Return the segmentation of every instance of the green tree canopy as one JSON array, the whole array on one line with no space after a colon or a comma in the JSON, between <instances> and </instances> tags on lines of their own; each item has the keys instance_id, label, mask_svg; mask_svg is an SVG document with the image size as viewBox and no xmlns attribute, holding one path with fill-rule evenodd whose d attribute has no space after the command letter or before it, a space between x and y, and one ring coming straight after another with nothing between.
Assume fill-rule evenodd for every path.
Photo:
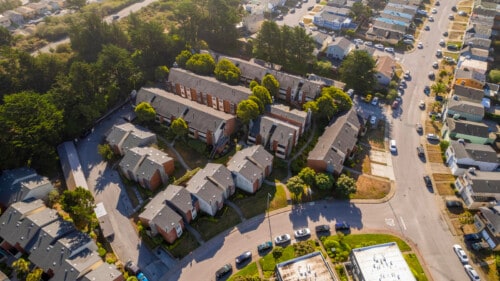
<instances>
[{"instance_id":1,"label":"green tree canopy","mask_svg":"<svg viewBox=\"0 0 500 281\"><path fill-rule=\"evenodd\" d=\"M447 89L446 85L443 83L439 82L432 85L431 84L431 89L434 93L439 94L441 94L446 93Z\"/></svg>"},{"instance_id":2,"label":"green tree canopy","mask_svg":"<svg viewBox=\"0 0 500 281\"><path fill-rule=\"evenodd\" d=\"M94 203L94 197L90 191L81 187L78 187L74 190L65 190L61 197L61 203L63 210L69 214L73 221L76 227L80 230L85 230L93 221L95 204Z\"/></svg>"},{"instance_id":3,"label":"green tree canopy","mask_svg":"<svg viewBox=\"0 0 500 281\"><path fill-rule=\"evenodd\" d=\"M303 106L304 111L308 111L309 110L314 114L318 113L319 109L318 107L318 103L315 101L307 101Z\"/></svg>"},{"instance_id":4,"label":"green tree canopy","mask_svg":"<svg viewBox=\"0 0 500 281\"><path fill-rule=\"evenodd\" d=\"M331 97L332 97L336 105L337 105L338 111L343 112L347 111L351 108L353 104L351 99L345 92L340 89L333 86L329 86L331 87L324 87L322 90L322 94L327 94Z\"/></svg>"},{"instance_id":5,"label":"green tree canopy","mask_svg":"<svg viewBox=\"0 0 500 281\"><path fill-rule=\"evenodd\" d=\"M371 91L376 83L375 76L375 62L371 55L367 52L363 50L355 50L347 55L347 56L343 61L339 69L342 80L346 83L346 87L354 89L358 93L364 95Z\"/></svg>"},{"instance_id":6,"label":"green tree canopy","mask_svg":"<svg viewBox=\"0 0 500 281\"><path fill-rule=\"evenodd\" d=\"M87 1L85 0L67 0L66 3L67 7L69 8L76 9L80 9L85 6Z\"/></svg>"},{"instance_id":7,"label":"green tree canopy","mask_svg":"<svg viewBox=\"0 0 500 281\"><path fill-rule=\"evenodd\" d=\"M147 102L142 102L138 104L134 110L140 122L144 122L145 123L150 122L155 120L156 116L156 112L154 108Z\"/></svg>"},{"instance_id":8,"label":"green tree canopy","mask_svg":"<svg viewBox=\"0 0 500 281\"><path fill-rule=\"evenodd\" d=\"M325 95L321 95L317 100L317 106L318 110L317 113L318 117L329 121L330 119L334 117L338 110L336 105L332 97L326 94Z\"/></svg>"},{"instance_id":9,"label":"green tree canopy","mask_svg":"<svg viewBox=\"0 0 500 281\"><path fill-rule=\"evenodd\" d=\"M316 173L312 168L308 167L304 167L298 174L298 177L302 179L304 183L308 185L309 187L313 187L315 183L315 179Z\"/></svg>"},{"instance_id":10,"label":"green tree canopy","mask_svg":"<svg viewBox=\"0 0 500 281\"><path fill-rule=\"evenodd\" d=\"M258 85L252 88L252 94L259 98L263 103L265 105L271 104L272 103L272 99L270 94L268 90L265 87Z\"/></svg>"},{"instance_id":11,"label":"green tree canopy","mask_svg":"<svg viewBox=\"0 0 500 281\"><path fill-rule=\"evenodd\" d=\"M12 35L11 35L9 30L2 26L0 26L0 46L10 46L12 42Z\"/></svg>"},{"instance_id":12,"label":"green tree canopy","mask_svg":"<svg viewBox=\"0 0 500 281\"><path fill-rule=\"evenodd\" d=\"M21 257L12 263L12 267L16 273L16 277L19 279L23 280L27 275L29 272L30 262Z\"/></svg>"},{"instance_id":13,"label":"green tree canopy","mask_svg":"<svg viewBox=\"0 0 500 281\"><path fill-rule=\"evenodd\" d=\"M176 56L175 60L178 66L185 69L187 61L191 58L193 54L190 51L186 50L182 50L180 54Z\"/></svg>"},{"instance_id":14,"label":"green tree canopy","mask_svg":"<svg viewBox=\"0 0 500 281\"><path fill-rule=\"evenodd\" d=\"M349 195L355 193L357 189L356 184L356 180L344 174L341 174L337 180L335 189L335 193L339 196L343 198L349 198Z\"/></svg>"},{"instance_id":15,"label":"green tree canopy","mask_svg":"<svg viewBox=\"0 0 500 281\"><path fill-rule=\"evenodd\" d=\"M241 72L239 68L230 61L227 59L221 59L217 64L214 71L215 76L217 80L225 82L231 85L236 85L239 83L240 75L241 77Z\"/></svg>"},{"instance_id":16,"label":"green tree canopy","mask_svg":"<svg viewBox=\"0 0 500 281\"><path fill-rule=\"evenodd\" d=\"M304 191L307 186L305 182L298 176L292 176L294 177L289 178L286 184L287 188L300 200L301 196L304 192Z\"/></svg>"},{"instance_id":17,"label":"green tree canopy","mask_svg":"<svg viewBox=\"0 0 500 281\"><path fill-rule=\"evenodd\" d=\"M161 82L167 81L168 79L168 75L170 70L169 70L167 66L163 65L162 66L158 66L155 71L155 80Z\"/></svg>"},{"instance_id":18,"label":"green tree canopy","mask_svg":"<svg viewBox=\"0 0 500 281\"><path fill-rule=\"evenodd\" d=\"M252 94L253 95L250 95L248 99L255 102L258 106L259 110L259 115L263 114L265 110L265 107L263 102L256 96Z\"/></svg>"},{"instance_id":19,"label":"green tree canopy","mask_svg":"<svg viewBox=\"0 0 500 281\"><path fill-rule=\"evenodd\" d=\"M210 54L193 54L186 63L186 68L191 71L198 74L203 75L210 75L214 73L215 66L215 62L213 58Z\"/></svg>"},{"instance_id":20,"label":"green tree canopy","mask_svg":"<svg viewBox=\"0 0 500 281\"><path fill-rule=\"evenodd\" d=\"M257 81L253 80L249 83L249 86L250 90L253 90L254 87L259 85L259 83Z\"/></svg>"},{"instance_id":21,"label":"green tree canopy","mask_svg":"<svg viewBox=\"0 0 500 281\"><path fill-rule=\"evenodd\" d=\"M353 21L358 22L358 23L370 18L372 14L372 11L370 7L366 6L361 2L355 2L352 7L351 10L350 16L355 20Z\"/></svg>"},{"instance_id":22,"label":"green tree canopy","mask_svg":"<svg viewBox=\"0 0 500 281\"><path fill-rule=\"evenodd\" d=\"M99 155L101 155L102 156L104 160L108 161L112 160L115 156L115 154L113 150L109 144L105 143L106 144L98 144L97 148L98 150Z\"/></svg>"},{"instance_id":23,"label":"green tree canopy","mask_svg":"<svg viewBox=\"0 0 500 281\"><path fill-rule=\"evenodd\" d=\"M27 281L38 281L42 280L42 278L43 270L40 268L35 268L27 275L26 280Z\"/></svg>"},{"instance_id":24,"label":"green tree canopy","mask_svg":"<svg viewBox=\"0 0 500 281\"><path fill-rule=\"evenodd\" d=\"M331 174L323 173L317 173L315 177L315 183L318 188L323 190L330 189L332 188L335 182L333 177Z\"/></svg>"},{"instance_id":25,"label":"green tree canopy","mask_svg":"<svg viewBox=\"0 0 500 281\"><path fill-rule=\"evenodd\" d=\"M280 85L277 79L271 74L267 74L263 77L262 82L262 86L266 88L269 92L272 97L275 97L275 100L277 100L279 93Z\"/></svg>"},{"instance_id":26,"label":"green tree canopy","mask_svg":"<svg viewBox=\"0 0 500 281\"><path fill-rule=\"evenodd\" d=\"M494 69L490 70L490 71L488 75L488 79L489 77L490 82L495 83L500 83L500 69Z\"/></svg>"},{"instance_id":27,"label":"green tree canopy","mask_svg":"<svg viewBox=\"0 0 500 281\"><path fill-rule=\"evenodd\" d=\"M184 119L180 117L172 121L170 128L174 134L178 137L183 137L187 135L189 131L189 129L188 125Z\"/></svg>"},{"instance_id":28,"label":"green tree canopy","mask_svg":"<svg viewBox=\"0 0 500 281\"><path fill-rule=\"evenodd\" d=\"M252 100L248 99L244 100L238 104L236 113L237 117L245 124L248 124L250 120L252 120L256 118L259 114L259 107L257 103Z\"/></svg>"}]
</instances>

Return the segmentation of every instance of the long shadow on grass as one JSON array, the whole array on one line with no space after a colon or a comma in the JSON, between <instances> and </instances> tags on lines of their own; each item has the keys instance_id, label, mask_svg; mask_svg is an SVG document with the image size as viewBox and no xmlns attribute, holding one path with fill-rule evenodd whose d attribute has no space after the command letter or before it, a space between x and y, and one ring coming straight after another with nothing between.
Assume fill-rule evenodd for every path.
<instances>
[{"instance_id":1,"label":"long shadow on grass","mask_svg":"<svg viewBox=\"0 0 500 281\"><path fill-rule=\"evenodd\" d=\"M333 224L340 222L346 222L353 228L359 229L363 227L362 222L362 215L360 209L349 201L331 201L324 200L311 203L299 204L293 206L289 216L290 221L293 225L293 229L297 229L307 227L314 231L314 227L317 225L326 224L330 225L333 230Z\"/></svg>"}]
</instances>

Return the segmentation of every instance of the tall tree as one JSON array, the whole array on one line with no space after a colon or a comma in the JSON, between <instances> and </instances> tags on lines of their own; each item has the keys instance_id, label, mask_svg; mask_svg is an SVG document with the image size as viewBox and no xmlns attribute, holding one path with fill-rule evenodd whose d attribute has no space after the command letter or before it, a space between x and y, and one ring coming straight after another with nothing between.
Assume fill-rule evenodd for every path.
<instances>
[{"instance_id":1,"label":"tall tree","mask_svg":"<svg viewBox=\"0 0 500 281\"><path fill-rule=\"evenodd\" d=\"M16 277L21 280L25 278L29 272L29 270L30 262L24 259L24 258L20 258L18 259L12 263L12 267L16 272Z\"/></svg>"},{"instance_id":2,"label":"tall tree","mask_svg":"<svg viewBox=\"0 0 500 281\"><path fill-rule=\"evenodd\" d=\"M335 104L336 104L339 111L342 112L348 111L352 106L353 104L351 98L345 92L340 89L333 86L329 86L331 87L324 87L322 90L322 94L327 94L334 99Z\"/></svg>"},{"instance_id":3,"label":"tall tree","mask_svg":"<svg viewBox=\"0 0 500 281\"><path fill-rule=\"evenodd\" d=\"M328 121L332 119L337 112L338 111L333 99L333 98L328 95L322 95L316 100L318 109L317 113L320 118L328 120Z\"/></svg>"},{"instance_id":4,"label":"tall tree","mask_svg":"<svg viewBox=\"0 0 500 281\"><path fill-rule=\"evenodd\" d=\"M306 185L304 181L298 176L294 176L290 178L289 178L286 184L287 187L289 191L293 193L297 199L298 200L300 200L302 195L303 194L306 187Z\"/></svg>"},{"instance_id":5,"label":"tall tree","mask_svg":"<svg viewBox=\"0 0 500 281\"><path fill-rule=\"evenodd\" d=\"M182 50L180 54L176 56L175 60L178 66L185 69L187 61L190 59L193 54L190 51L186 50Z\"/></svg>"},{"instance_id":6,"label":"tall tree","mask_svg":"<svg viewBox=\"0 0 500 281\"><path fill-rule=\"evenodd\" d=\"M333 186L335 182L333 177L331 174L323 173L317 173L315 177L315 183L318 188L324 190L331 189Z\"/></svg>"},{"instance_id":7,"label":"tall tree","mask_svg":"<svg viewBox=\"0 0 500 281\"><path fill-rule=\"evenodd\" d=\"M188 125L184 119L180 117L172 121L170 128L174 134L175 135L178 137L184 137L188 134L189 130Z\"/></svg>"},{"instance_id":8,"label":"tall tree","mask_svg":"<svg viewBox=\"0 0 500 281\"><path fill-rule=\"evenodd\" d=\"M446 85L443 83L439 82L434 84L431 86L431 89L436 95L446 93L447 89Z\"/></svg>"},{"instance_id":9,"label":"tall tree","mask_svg":"<svg viewBox=\"0 0 500 281\"><path fill-rule=\"evenodd\" d=\"M252 94L259 98L263 103L265 105L267 105L272 103L272 99L270 94L268 90L265 87L258 85L259 86L255 86L252 90Z\"/></svg>"},{"instance_id":10,"label":"tall tree","mask_svg":"<svg viewBox=\"0 0 500 281\"><path fill-rule=\"evenodd\" d=\"M136 106L135 110L134 110L140 122L144 122L145 123L150 122L155 120L156 116L156 112L154 108L148 103L146 102L141 102Z\"/></svg>"},{"instance_id":11,"label":"tall tree","mask_svg":"<svg viewBox=\"0 0 500 281\"><path fill-rule=\"evenodd\" d=\"M81 230L85 230L92 223L94 214L94 198L90 191L81 187L78 187L74 190L65 190L61 197L61 203L63 210L69 214L73 221L76 227Z\"/></svg>"},{"instance_id":12,"label":"tall tree","mask_svg":"<svg viewBox=\"0 0 500 281\"><path fill-rule=\"evenodd\" d=\"M337 180L335 189L335 193L339 196L343 198L349 198L349 195L355 193L357 189L356 186L356 180L344 174L341 174Z\"/></svg>"},{"instance_id":13,"label":"tall tree","mask_svg":"<svg viewBox=\"0 0 500 281\"><path fill-rule=\"evenodd\" d=\"M307 34L305 29L304 29L299 26L295 26L293 30L292 36L289 44L283 46L287 46L287 64L290 68L297 69L301 71L306 71L309 63L313 61L313 52L315 44L311 36Z\"/></svg>"},{"instance_id":14,"label":"tall tree","mask_svg":"<svg viewBox=\"0 0 500 281\"><path fill-rule=\"evenodd\" d=\"M215 76L217 80L225 82L231 85L236 85L238 84L240 79L241 73L240 69L230 61L227 59L221 59L217 64L214 71Z\"/></svg>"},{"instance_id":15,"label":"tall tree","mask_svg":"<svg viewBox=\"0 0 500 281\"><path fill-rule=\"evenodd\" d=\"M38 281L42 280L43 269L37 267L27 275L26 280L27 281Z\"/></svg>"},{"instance_id":16,"label":"tall tree","mask_svg":"<svg viewBox=\"0 0 500 281\"><path fill-rule=\"evenodd\" d=\"M206 0L203 7L207 14L202 23L202 30L200 36L203 39L212 47L219 50L226 50L224 49L235 47L237 41L238 33L235 25L241 21L240 0Z\"/></svg>"},{"instance_id":17,"label":"tall tree","mask_svg":"<svg viewBox=\"0 0 500 281\"><path fill-rule=\"evenodd\" d=\"M238 104L236 114L239 119L245 124L248 124L250 120L252 120L256 118L259 114L259 109L258 104L253 101L249 99L245 100L244 100Z\"/></svg>"},{"instance_id":18,"label":"tall tree","mask_svg":"<svg viewBox=\"0 0 500 281\"><path fill-rule=\"evenodd\" d=\"M264 21L259 32L258 33L256 38L254 41L254 48L253 52L255 57L262 59L266 61L278 63L283 63L278 60L280 56L281 50L281 32L279 27L276 22L272 21Z\"/></svg>"},{"instance_id":19,"label":"tall tree","mask_svg":"<svg viewBox=\"0 0 500 281\"><path fill-rule=\"evenodd\" d=\"M255 102L258 106L259 110L259 114L263 114L265 111L265 107L263 102L256 96L252 94L253 95L250 95L248 99Z\"/></svg>"},{"instance_id":20,"label":"tall tree","mask_svg":"<svg viewBox=\"0 0 500 281\"><path fill-rule=\"evenodd\" d=\"M280 85L277 79L271 74L267 74L263 77L262 82L262 86L266 88L269 92L271 96L275 98L276 101L278 98L279 93Z\"/></svg>"},{"instance_id":21,"label":"tall tree","mask_svg":"<svg viewBox=\"0 0 500 281\"><path fill-rule=\"evenodd\" d=\"M354 21L359 23L365 20L370 18L372 14L372 11L370 7L366 6L361 2L355 2L352 7L351 10L350 15L354 20Z\"/></svg>"},{"instance_id":22,"label":"tall tree","mask_svg":"<svg viewBox=\"0 0 500 281\"><path fill-rule=\"evenodd\" d=\"M203 5L205 1L183 0L175 6L174 13L175 18L177 23L180 25L179 30L180 35L184 38L187 43L193 46L197 45L199 38L199 33L202 26L202 22L206 19L207 16Z\"/></svg>"},{"instance_id":23,"label":"tall tree","mask_svg":"<svg viewBox=\"0 0 500 281\"><path fill-rule=\"evenodd\" d=\"M313 187L315 183L315 179L316 173L313 169L309 167L305 167L299 172L298 177L300 177L304 182L306 184L310 187Z\"/></svg>"},{"instance_id":24,"label":"tall tree","mask_svg":"<svg viewBox=\"0 0 500 281\"><path fill-rule=\"evenodd\" d=\"M215 61L211 55L206 53L204 54L195 54L189 58L189 59L186 63L186 69L187 69L201 75L210 75L214 73L215 65Z\"/></svg>"},{"instance_id":25,"label":"tall tree","mask_svg":"<svg viewBox=\"0 0 500 281\"><path fill-rule=\"evenodd\" d=\"M346 87L354 89L358 93L364 95L371 92L376 82L375 77L375 62L371 55L367 52L363 50L356 50L352 52L345 58L340 67L340 73L342 80L346 83Z\"/></svg>"}]
</instances>

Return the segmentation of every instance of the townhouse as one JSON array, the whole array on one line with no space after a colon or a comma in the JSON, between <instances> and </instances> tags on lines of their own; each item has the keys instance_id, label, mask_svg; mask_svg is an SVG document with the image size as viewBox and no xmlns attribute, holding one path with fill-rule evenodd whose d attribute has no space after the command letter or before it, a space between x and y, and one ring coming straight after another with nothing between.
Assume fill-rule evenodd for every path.
<instances>
[{"instance_id":1,"label":"townhouse","mask_svg":"<svg viewBox=\"0 0 500 281\"><path fill-rule=\"evenodd\" d=\"M315 14L313 20L314 25L332 30L336 30L337 31L343 29L355 29L356 25L352 21L350 17L351 9L347 7L324 6L321 11Z\"/></svg>"},{"instance_id":2,"label":"townhouse","mask_svg":"<svg viewBox=\"0 0 500 281\"><path fill-rule=\"evenodd\" d=\"M144 208L143 212L138 217L142 224L150 230L152 236L159 234L169 243L172 243L181 236L185 227L182 217L166 204L166 197L167 191L166 190L157 194Z\"/></svg>"},{"instance_id":3,"label":"townhouse","mask_svg":"<svg viewBox=\"0 0 500 281\"><path fill-rule=\"evenodd\" d=\"M469 168L464 174L457 177L455 181L455 185L464 201L467 208L472 210L476 210L480 207L492 207L497 205L498 200L500 200L500 172L492 172L480 171L474 168Z\"/></svg>"},{"instance_id":4,"label":"townhouse","mask_svg":"<svg viewBox=\"0 0 500 281\"><path fill-rule=\"evenodd\" d=\"M243 149L237 152L230 160L227 165L227 169L231 171L236 186L242 190L249 193L255 193L261 186L267 176L269 176L272 171L273 157L270 153L265 150L263 146L259 145L255 145Z\"/></svg>"},{"instance_id":5,"label":"townhouse","mask_svg":"<svg viewBox=\"0 0 500 281\"><path fill-rule=\"evenodd\" d=\"M343 37L329 44L328 45L325 52L327 56L327 57L336 59L341 60L342 60L353 50L355 46L347 39Z\"/></svg>"},{"instance_id":6,"label":"townhouse","mask_svg":"<svg viewBox=\"0 0 500 281\"><path fill-rule=\"evenodd\" d=\"M495 171L500 165L500 161L494 149L489 145L475 144L466 142L462 139L455 141L451 141L450 144L445 153L446 163L454 176L458 176L464 173L470 168L475 168L484 171Z\"/></svg>"},{"instance_id":7,"label":"townhouse","mask_svg":"<svg viewBox=\"0 0 500 281\"><path fill-rule=\"evenodd\" d=\"M280 104L273 104L269 106L269 111L265 114L268 116L282 121L293 125L299 127L299 135L301 135L309 129L311 122L312 115L311 111L305 111L294 109L288 106Z\"/></svg>"},{"instance_id":8,"label":"townhouse","mask_svg":"<svg viewBox=\"0 0 500 281\"><path fill-rule=\"evenodd\" d=\"M0 176L0 206L3 210L13 203L33 199L46 199L48 195L54 188L48 178L38 175L34 169L24 167L12 170L4 170Z\"/></svg>"},{"instance_id":9,"label":"townhouse","mask_svg":"<svg viewBox=\"0 0 500 281\"><path fill-rule=\"evenodd\" d=\"M190 193L187 189L181 186L173 185L172 184L167 186L166 190L163 192L165 200L167 205L178 213L183 219L186 224L190 223L193 220L197 218L200 208L200 206L197 198Z\"/></svg>"},{"instance_id":10,"label":"townhouse","mask_svg":"<svg viewBox=\"0 0 500 281\"><path fill-rule=\"evenodd\" d=\"M261 116L250 122L250 129L247 141L248 145L256 144L260 144L280 158L283 159L287 158L298 141L300 131L299 127L289 123L281 121L281 120L267 116Z\"/></svg>"},{"instance_id":11,"label":"townhouse","mask_svg":"<svg viewBox=\"0 0 500 281\"><path fill-rule=\"evenodd\" d=\"M383 87L388 86L393 77L395 73L396 62L392 57L386 56L379 56L376 60L376 64L375 68L376 72L375 76L379 85Z\"/></svg>"},{"instance_id":12,"label":"townhouse","mask_svg":"<svg viewBox=\"0 0 500 281\"><path fill-rule=\"evenodd\" d=\"M482 237L488 244L492 251L496 251L500 250L500 206L496 206L486 207L479 207L477 212L474 216L474 224L479 233Z\"/></svg>"},{"instance_id":13,"label":"townhouse","mask_svg":"<svg viewBox=\"0 0 500 281\"><path fill-rule=\"evenodd\" d=\"M450 117L457 119L463 119L469 121L478 122L482 121L485 114L484 106L480 103L472 102L463 100L451 99L448 103L444 115Z\"/></svg>"},{"instance_id":14,"label":"townhouse","mask_svg":"<svg viewBox=\"0 0 500 281\"><path fill-rule=\"evenodd\" d=\"M122 124L113 126L106 136L106 142L109 144L116 154L123 156L127 150L135 147L146 146L156 143L157 139L155 134L148 130L142 127L135 125L131 123L124 123Z\"/></svg>"},{"instance_id":15,"label":"townhouse","mask_svg":"<svg viewBox=\"0 0 500 281\"><path fill-rule=\"evenodd\" d=\"M461 120L456 120L453 118L446 118L446 119L441 130L441 134L444 139L448 139L455 140L462 139L468 142L476 144L492 144L496 138L495 133L490 132L489 128L486 124L478 122L473 122Z\"/></svg>"}]
</instances>

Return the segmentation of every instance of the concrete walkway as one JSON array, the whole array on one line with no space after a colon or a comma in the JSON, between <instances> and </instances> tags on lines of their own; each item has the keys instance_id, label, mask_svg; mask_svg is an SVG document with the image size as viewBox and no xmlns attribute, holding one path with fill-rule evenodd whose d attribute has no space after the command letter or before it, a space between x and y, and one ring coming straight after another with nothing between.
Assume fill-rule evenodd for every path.
<instances>
[{"instance_id":1,"label":"concrete walkway","mask_svg":"<svg viewBox=\"0 0 500 281\"><path fill-rule=\"evenodd\" d=\"M175 148L175 139L170 143L163 137L157 135L157 138L166 143L167 146L173 151L176 156L177 160L183 167L186 171L190 171L191 169L184 160L182 156L180 154Z\"/></svg>"}]
</instances>

